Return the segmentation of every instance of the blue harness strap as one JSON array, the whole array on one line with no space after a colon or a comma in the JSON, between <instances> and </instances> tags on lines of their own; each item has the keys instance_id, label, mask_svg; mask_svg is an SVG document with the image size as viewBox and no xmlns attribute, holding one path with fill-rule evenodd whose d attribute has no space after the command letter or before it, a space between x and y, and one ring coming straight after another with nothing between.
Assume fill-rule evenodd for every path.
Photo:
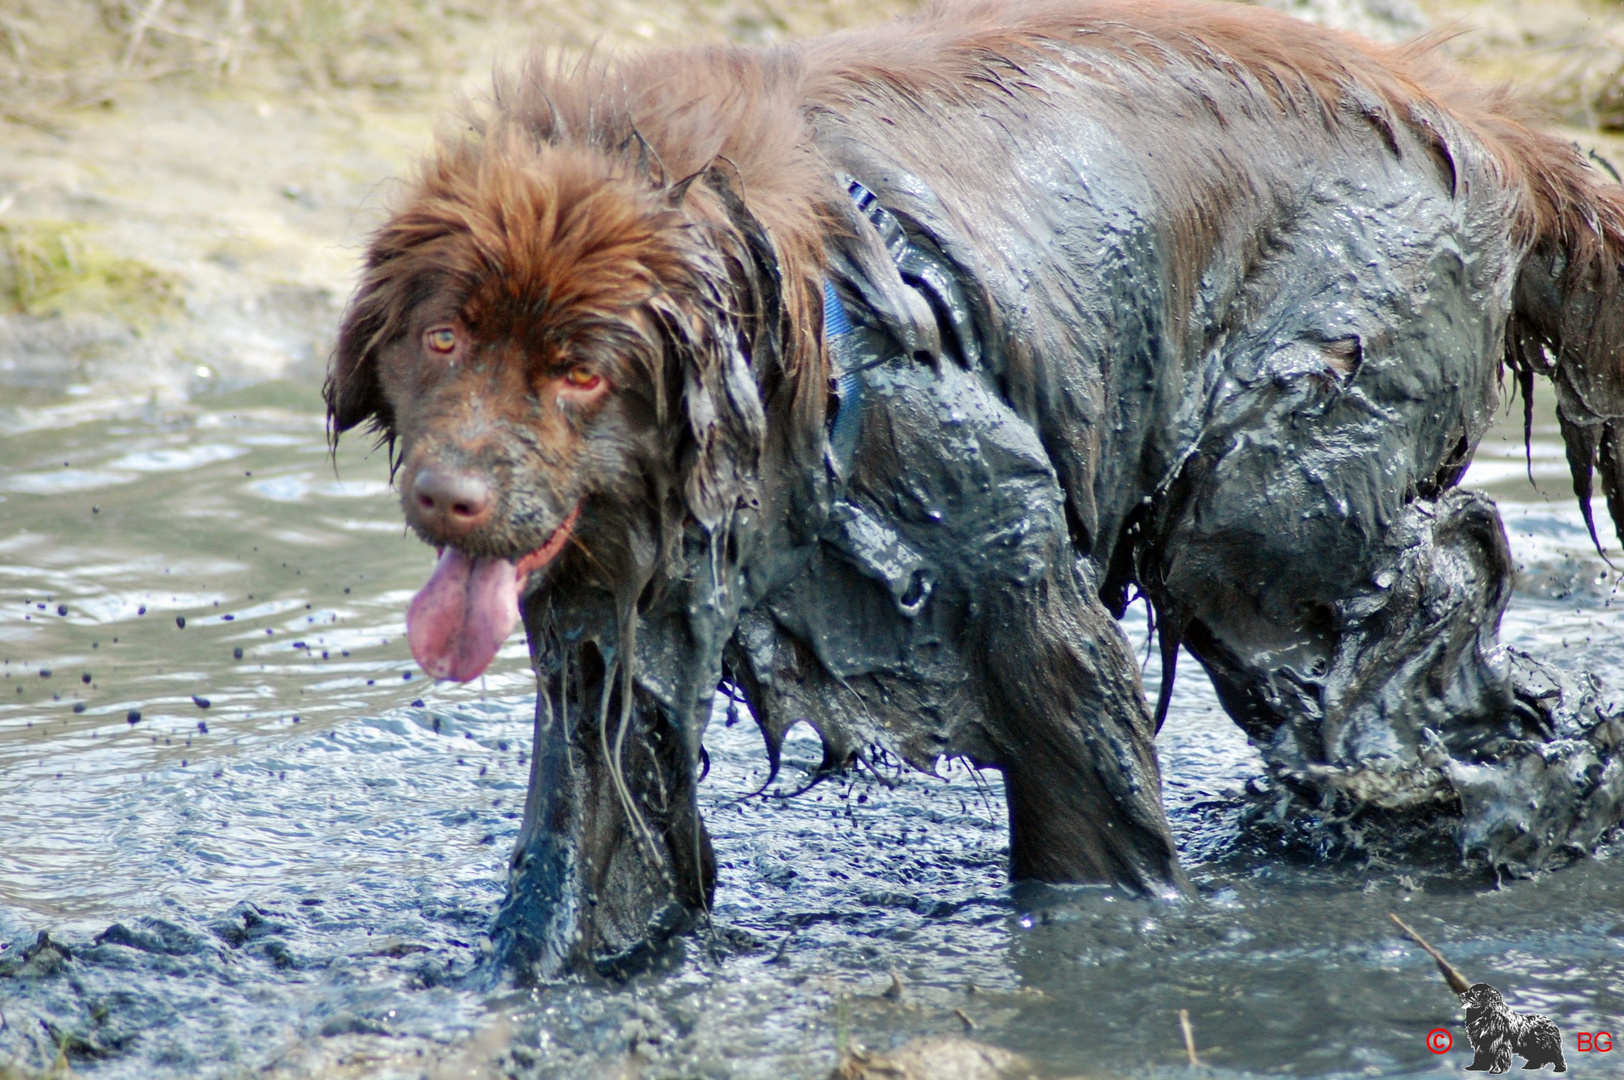
<instances>
[{"instance_id":1,"label":"blue harness strap","mask_svg":"<svg viewBox=\"0 0 1624 1080\"><path fill-rule=\"evenodd\" d=\"M820 536L835 554L885 586L899 614L910 621L921 613L932 595L936 576L927 559L917 551L883 518L866 509L860 499L846 497L864 416L865 371L907 357L906 348L884 329L882 313L859 307L855 323L831 280L824 280L824 337L831 369L831 389L836 400L828 421L826 460L831 473L830 510ZM861 184L850 180L847 190L859 215L875 228L906 286L919 292L940 320L947 316L947 331L973 346L963 358L971 369L980 360L966 305L946 263L911 244L897 219Z\"/></svg>"},{"instance_id":2,"label":"blue harness strap","mask_svg":"<svg viewBox=\"0 0 1624 1080\"><path fill-rule=\"evenodd\" d=\"M853 326L841 301L832 284L824 281L824 330L832 371L836 408L829 421L828 436L832 460L839 478L844 481L849 476L860 427L862 385Z\"/></svg>"},{"instance_id":3,"label":"blue harness strap","mask_svg":"<svg viewBox=\"0 0 1624 1080\"><path fill-rule=\"evenodd\" d=\"M944 255L911 240L899 217L881 204L876 194L854 178L846 178L847 193L858 216L872 228L894 263L903 284L918 293L935 317L944 346L956 349L960 361L967 370L976 370L982 362L981 348L970 305L954 269ZM824 330L836 403L828 426L829 460L839 482L848 479L859 436L863 388L862 371L895 357L900 347L882 330L873 328L874 319L861 319L854 323L831 281L824 280Z\"/></svg>"},{"instance_id":4,"label":"blue harness strap","mask_svg":"<svg viewBox=\"0 0 1624 1080\"><path fill-rule=\"evenodd\" d=\"M824 281L824 325L826 337L833 338L843 336L853 329L844 307L831 282Z\"/></svg>"}]
</instances>

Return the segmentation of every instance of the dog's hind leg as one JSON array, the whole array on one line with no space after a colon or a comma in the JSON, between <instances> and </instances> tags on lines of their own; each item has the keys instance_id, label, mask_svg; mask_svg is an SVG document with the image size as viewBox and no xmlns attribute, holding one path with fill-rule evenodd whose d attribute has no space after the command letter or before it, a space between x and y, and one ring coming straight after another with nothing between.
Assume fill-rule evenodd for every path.
<instances>
[{"instance_id":1,"label":"dog's hind leg","mask_svg":"<svg viewBox=\"0 0 1624 1080\"><path fill-rule=\"evenodd\" d=\"M1339 823L1370 807L1403 812L1416 838L1445 836L1455 808L1454 838L1498 866L1529 870L1592 842L1624 812L1624 762L1615 751L1624 725L1580 701L1532 685L1556 676L1498 646L1499 620L1510 595L1513 569L1499 515L1489 498L1455 490L1494 414L1521 253L1508 239L1512 205L1480 160L1459 155L1460 184L1408 160L1320 186L1252 264L1184 395L1132 546L1134 576L1213 679L1221 700L1287 787L1308 796L1329 829L1357 842Z\"/></svg>"},{"instance_id":2,"label":"dog's hind leg","mask_svg":"<svg viewBox=\"0 0 1624 1080\"><path fill-rule=\"evenodd\" d=\"M1525 1057L1524 1069L1539 1069L1549 1065L1554 1067L1554 1072L1566 1072L1566 1063L1562 1052L1560 1031L1548 1017L1536 1014L1523 1017L1516 1041L1515 1052Z\"/></svg>"},{"instance_id":3,"label":"dog's hind leg","mask_svg":"<svg viewBox=\"0 0 1624 1080\"><path fill-rule=\"evenodd\" d=\"M1341 596L1315 595L1325 572L1285 563L1256 565L1236 551L1222 573L1231 581L1251 576L1265 585L1254 603L1201 603L1184 605L1186 643L1210 673L1224 706L1261 748L1276 775L1301 789L1344 794L1357 805L1406 810L1453 800L1453 790L1438 766L1439 755L1489 753L1507 735L1514 704L1504 655L1495 642L1499 620L1510 593L1511 562L1498 515L1488 498L1452 490L1435 499L1412 501L1369 550L1365 566L1348 566L1349 580Z\"/></svg>"},{"instance_id":4,"label":"dog's hind leg","mask_svg":"<svg viewBox=\"0 0 1624 1080\"><path fill-rule=\"evenodd\" d=\"M1299 345L1270 360L1213 426L1199 453L1191 457L1147 530L1155 539L1139 562L1147 587L1211 677L1226 709L1256 743L1276 776L1319 808L1342 839L1358 839L1334 824L1368 808L1404 812L1418 839L1439 835L1437 812L1461 811L1454 839L1496 865L1521 870L1543 866L1565 849L1586 847L1617 821L1624 806L1624 762L1615 754L1622 724L1597 713L1593 696L1559 689L1562 680L1551 669L1498 646L1498 625L1511 592L1513 566L1499 515L1488 497L1448 487L1463 469L1476 435L1472 402L1490 399L1491 362L1452 364L1424 352L1381 356L1367 349L1361 370L1338 373L1330 356L1318 371ZM1416 445L1456 449L1419 455Z\"/></svg>"}]
</instances>

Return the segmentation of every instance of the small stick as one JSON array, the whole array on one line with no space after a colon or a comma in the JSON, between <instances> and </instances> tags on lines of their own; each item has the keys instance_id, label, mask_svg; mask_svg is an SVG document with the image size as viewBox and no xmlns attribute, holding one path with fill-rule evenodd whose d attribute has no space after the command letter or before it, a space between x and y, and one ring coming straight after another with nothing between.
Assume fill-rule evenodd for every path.
<instances>
[{"instance_id":1,"label":"small stick","mask_svg":"<svg viewBox=\"0 0 1624 1080\"><path fill-rule=\"evenodd\" d=\"M1390 918L1404 933L1407 937L1431 956L1449 987L1457 995L1463 995L1467 993L1471 985L1466 978L1445 959L1443 955L1394 914L1390 913Z\"/></svg>"},{"instance_id":2,"label":"small stick","mask_svg":"<svg viewBox=\"0 0 1624 1080\"><path fill-rule=\"evenodd\" d=\"M1178 1014L1189 1065L1193 1068L1199 1067L1200 1063L1196 1053L1193 1032L1188 1010L1181 1007Z\"/></svg>"},{"instance_id":3,"label":"small stick","mask_svg":"<svg viewBox=\"0 0 1624 1080\"><path fill-rule=\"evenodd\" d=\"M149 27L158 16L166 0L150 0L141 12L132 28L129 41L120 66L122 71L129 71Z\"/></svg>"}]
</instances>

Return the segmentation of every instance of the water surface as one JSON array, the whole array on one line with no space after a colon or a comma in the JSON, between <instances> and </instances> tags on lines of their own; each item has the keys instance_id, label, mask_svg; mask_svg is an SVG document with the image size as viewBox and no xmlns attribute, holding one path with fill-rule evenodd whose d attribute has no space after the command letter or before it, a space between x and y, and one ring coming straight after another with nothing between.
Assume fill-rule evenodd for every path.
<instances>
[{"instance_id":1,"label":"water surface","mask_svg":"<svg viewBox=\"0 0 1624 1080\"><path fill-rule=\"evenodd\" d=\"M523 801L533 685L520 635L476 685L433 686L413 667L403 636L405 603L429 572L432 553L403 532L382 454L351 438L330 458L313 384L296 381L65 418L46 400L9 411L0 444L0 963L48 933L70 953L0 981L0 1063L44 1069L64 1046L75 1071L98 1077L459 1074L482 1064L523 1076L641 1075L824 1078L844 1048L883 1050L920 1035L962 1035L1017 1050L1046 1077L1188 1074L1177 1011L1188 1009L1202 1063L1218 1075L1454 1075L1469 1060L1457 1010L1428 961L1394 934L1386 913L1397 911L1446 950L1456 966L1562 1025L1574 1075L1624 1074L1604 1055L1572 1053L1573 1032L1618 1028L1624 1004L1624 862L1611 850L1534 881L1499 881L1475 868L1362 857L1329 864L1271 846L1242 827L1242 811L1263 767L1187 657L1160 748L1170 817L1202 900L1168 907L1099 889L1010 889L999 778L947 762L936 779L889 767L828 782L798 797L742 799L765 778L766 760L750 721L719 706L707 743L714 766L701 791L720 866L715 938L693 938L666 967L619 986L569 980L532 991L488 991L469 981L497 904ZM1571 497L1554 425L1536 430L1530 486L1516 424L1490 435L1470 478L1499 497L1523 576L1504 627L1506 641L1624 686L1624 639L1614 574L1594 555ZM814 737L792 736L778 794L798 788L820 758ZM1422 1041L1435 1026L1453 1030L1455 1051L1438 1057ZM1125 622L1142 647L1143 609Z\"/></svg>"}]
</instances>

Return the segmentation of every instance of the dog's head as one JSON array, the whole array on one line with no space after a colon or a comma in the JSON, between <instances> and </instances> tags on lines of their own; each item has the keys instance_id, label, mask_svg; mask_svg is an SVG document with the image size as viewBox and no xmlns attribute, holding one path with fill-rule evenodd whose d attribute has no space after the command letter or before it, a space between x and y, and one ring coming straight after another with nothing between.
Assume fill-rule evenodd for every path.
<instances>
[{"instance_id":1,"label":"dog's head","mask_svg":"<svg viewBox=\"0 0 1624 1080\"><path fill-rule=\"evenodd\" d=\"M752 493L765 427L751 351L776 320L773 252L720 164L671 183L630 156L591 145L559 145L514 119L440 146L399 208L375 236L343 324L325 392L335 434L369 422L392 448L402 506L410 527L441 551L440 563L408 612L413 654L432 676L467 681L483 671L517 620L519 594L559 573L590 574L611 589L647 582L685 519L714 530Z\"/></svg>"},{"instance_id":2,"label":"dog's head","mask_svg":"<svg viewBox=\"0 0 1624 1080\"><path fill-rule=\"evenodd\" d=\"M1478 983L1471 986L1461 997L1462 1003L1469 1008L1496 1008L1504 1006L1504 1001L1500 993L1492 986L1486 983Z\"/></svg>"}]
</instances>

